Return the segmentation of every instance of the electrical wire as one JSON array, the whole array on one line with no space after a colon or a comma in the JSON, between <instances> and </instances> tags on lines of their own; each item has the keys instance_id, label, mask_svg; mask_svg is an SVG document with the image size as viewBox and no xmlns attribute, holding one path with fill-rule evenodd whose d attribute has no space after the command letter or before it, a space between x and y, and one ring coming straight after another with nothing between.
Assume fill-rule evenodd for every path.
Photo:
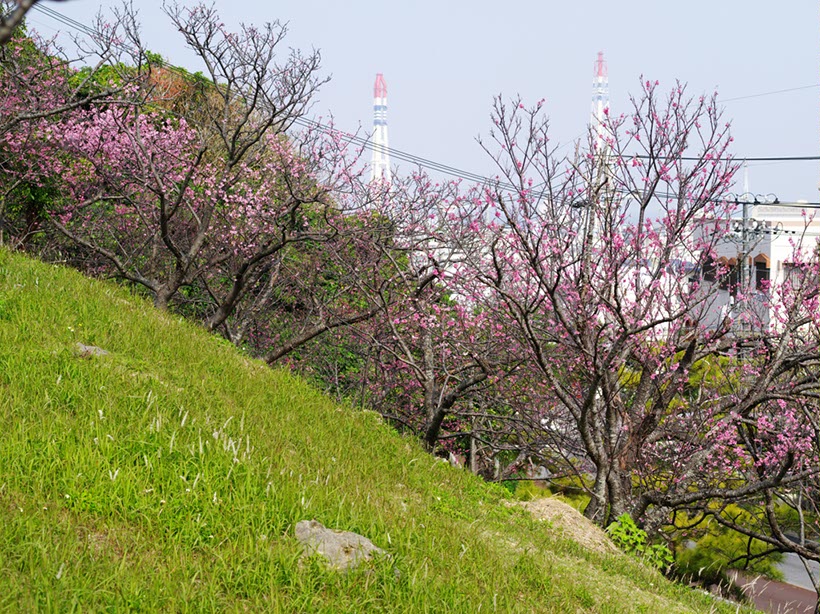
<instances>
[{"instance_id":1,"label":"electrical wire","mask_svg":"<svg viewBox=\"0 0 820 614\"><path fill-rule=\"evenodd\" d=\"M380 150L384 150L393 158L454 177L483 184L489 184L506 191L518 192L519 188L508 182L501 181L498 177L493 178L461 169L393 148L380 146ZM305 117L296 118L295 123L304 127L336 132L349 142L372 151L375 147L371 139L342 131ZM37 3L33 8L43 14L50 17L74 30L93 37L97 34L91 27L62 14L55 10ZM735 156L730 159L754 162L820 161L820 156L744 157ZM726 99L720 102L727 102L819 87L820 85L810 85ZM758 203L758 206L776 206L809 209L820 209L820 203L806 203ZM159 63L162 68L183 76L189 76L188 70L171 64L163 58ZM113 44L122 51L134 54L134 50L120 43ZM648 155L637 154L624 156L629 158L650 159ZM687 161L699 161L699 157L675 157ZM668 198L677 198L674 194L659 195ZM726 202L725 199L718 202Z\"/></svg>"},{"instance_id":2,"label":"electrical wire","mask_svg":"<svg viewBox=\"0 0 820 614\"><path fill-rule=\"evenodd\" d=\"M33 6L34 10L46 15L63 24L68 26L73 29L88 35L96 35L95 31L87 25L73 19L55 10L38 3Z\"/></svg>"},{"instance_id":3,"label":"electrical wire","mask_svg":"<svg viewBox=\"0 0 820 614\"><path fill-rule=\"evenodd\" d=\"M499 184L498 180L461 169L393 148L382 148L393 158L445 174L470 181ZM327 126L308 118L302 117L296 119L295 123L304 127L332 131L342 135L347 141L371 150L375 148L371 140ZM95 35L94 31L86 25L69 18L50 8L36 4L34 8L46 15L73 29L88 35ZM186 77L189 73L184 69L174 65L163 59L159 63L162 68ZM505 189L518 191L511 183L499 182ZM133 53L133 50L121 44L115 44L120 50Z\"/></svg>"},{"instance_id":4,"label":"electrical wire","mask_svg":"<svg viewBox=\"0 0 820 614\"><path fill-rule=\"evenodd\" d=\"M718 161L724 161L728 160L754 162L778 162L801 161L816 161L820 160L820 156L780 156L758 157L750 157L732 156L728 158L711 158L711 160ZM703 159L695 156L671 156L667 157L657 156L651 156L644 154L624 154L624 158L653 159L659 160L664 159L677 159L685 161L697 161Z\"/></svg>"},{"instance_id":5,"label":"electrical wire","mask_svg":"<svg viewBox=\"0 0 820 614\"><path fill-rule=\"evenodd\" d=\"M723 103L755 98L790 92L816 88L820 87L820 84L815 84L811 85L801 86L777 90L741 96L725 99L718 98L718 102Z\"/></svg>"},{"instance_id":6,"label":"electrical wire","mask_svg":"<svg viewBox=\"0 0 820 614\"><path fill-rule=\"evenodd\" d=\"M386 147L385 149L390 156L447 174L465 179L482 182L490 180L487 177L399 150L394 148ZM89 35L95 35L94 30L85 24L68 17L49 7L36 4L35 9L76 30ZM788 156L748 157L742 158L735 156L731 159L756 162L819 161L820 156ZM727 99L721 102L726 102L818 87L819 85L810 85L800 87L777 90ZM373 149L371 140L336 130L357 144ZM182 75L187 74L186 70L169 63L163 59L160 63L162 67ZM309 127L331 129L307 118L299 118L296 122ZM701 158L684 156L675 158L687 161L696 161ZM650 159L648 155L637 154L632 156L625 156L643 159ZM118 46L121 50L134 52L120 43Z\"/></svg>"}]
</instances>

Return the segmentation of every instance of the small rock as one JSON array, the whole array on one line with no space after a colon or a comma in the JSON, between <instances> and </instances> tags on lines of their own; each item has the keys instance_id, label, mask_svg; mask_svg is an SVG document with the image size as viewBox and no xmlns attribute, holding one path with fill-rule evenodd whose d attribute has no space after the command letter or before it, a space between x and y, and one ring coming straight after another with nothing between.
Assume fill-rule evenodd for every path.
<instances>
[{"instance_id":1,"label":"small rock","mask_svg":"<svg viewBox=\"0 0 820 614\"><path fill-rule=\"evenodd\" d=\"M297 539L305 548L304 557L318 554L325 558L331 568L341 571L345 571L358 566L361 562L370 560L376 555L382 555L386 552L375 545L368 539L356 533L331 529L326 528L316 520L304 520L297 523L295 527L295 534Z\"/></svg>"},{"instance_id":2,"label":"small rock","mask_svg":"<svg viewBox=\"0 0 820 614\"><path fill-rule=\"evenodd\" d=\"M96 356L105 356L109 354L109 352L101 348L95 346L87 345L77 342L75 347L77 352L79 356L84 358Z\"/></svg>"}]
</instances>

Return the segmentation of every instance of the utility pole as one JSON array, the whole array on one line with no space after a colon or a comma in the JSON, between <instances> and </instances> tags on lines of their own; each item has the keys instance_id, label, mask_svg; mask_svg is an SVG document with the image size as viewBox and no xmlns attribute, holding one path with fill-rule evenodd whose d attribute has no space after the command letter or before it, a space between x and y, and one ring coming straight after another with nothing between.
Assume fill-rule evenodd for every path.
<instances>
[{"instance_id":1,"label":"utility pole","mask_svg":"<svg viewBox=\"0 0 820 614\"><path fill-rule=\"evenodd\" d=\"M762 223L750 216L750 207L758 205L774 205L780 202L774 194L765 195L755 195L748 192L735 197L733 201L735 205L741 205L742 210L741 220L734 222L732 228L734 238L730 239L739 242L738 267L738 284L737 289L747 307L751 290L750 286L753 280L749 256L764 233L768 232L773 235L778 232L775 228L768 231L764 229ZM738 310L737 304L734 309Z\"/></svg>"},{"instance_id":2,"label":"utility pole","mask_svg":"<svg viewBox=\"0 0 820 614\"><path fill-rule=\"evenodd\" d=\"M762 234L768 232L772 234L780 234L776 228L769 231L762 228L762 222L749 216L749 207L760 205L775 205L780 202L774 194L760 195L745 193L735 199L733 203L742 205L742 215L740 223L735 223L733 229L734 233L739 236L740 241L739 266L739 288L746 293L746 284L752 282L752 277L748 257ZM751 242L754 237L754 243Z\"/></svg>"},{"instance_id":3,"label":"utility pole","mask_svg":"<svg viewBox=\"0 0 820 614\"><path fill-rule=\"evenodd\" d=\"M741 247L739 262L740 269L739 272L739 288L746 295L746 289L747 275L747 256L750 250L749 241L749 231L748 227L749 221L749 202L748 198L743 198L742 205Z\"/></svg>"}]
</instances>

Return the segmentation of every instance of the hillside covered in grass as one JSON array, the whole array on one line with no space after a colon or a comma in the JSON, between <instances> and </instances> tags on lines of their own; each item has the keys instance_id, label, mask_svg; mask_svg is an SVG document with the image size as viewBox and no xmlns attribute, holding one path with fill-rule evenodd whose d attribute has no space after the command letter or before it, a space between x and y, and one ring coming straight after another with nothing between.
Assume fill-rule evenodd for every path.
<instances>
[{"instance_id":1,"label":"hillside covered in grass","mask_svg":"<svg viewBox=\"0 0 820 614\"><path fill-rule=\"evenodd\" d=\"M415 441L397 435L374 414L336 405L293 376L244 357L231 346L179 318L161 313L114 284L89 281L77 273L0 250L0 568L0 611L67 611L74 610L350 612L374 611L463 612L661 612L736 611L696 592L673 584L624 555L594 553L562 537L558 529L504 503L504 491L428 456ZM329 571L316 559L301 562L293 527L301 519L317 519L327 526L363 534L391 555L346 574ZM106 356L81 352L77 343L102 348Z\"/></svg>"}]
</instances>

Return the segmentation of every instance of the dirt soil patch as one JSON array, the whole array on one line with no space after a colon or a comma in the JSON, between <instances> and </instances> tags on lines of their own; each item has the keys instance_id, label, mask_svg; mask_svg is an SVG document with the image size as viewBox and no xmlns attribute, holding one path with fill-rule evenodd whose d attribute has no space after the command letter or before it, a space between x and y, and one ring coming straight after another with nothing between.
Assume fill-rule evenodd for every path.
<instances>
[{"instance_id":1,"label":"dirt soil patch","mask_svg":"<svg viewBox=\"0 0 820 614\"><path fill-rule=\"evenodd\" d=\"M593 551L605 554L618 552L617 548L601 529L568 504L554 497L531 500L516 503L530 512L535 519L548 521L568 538Z\"/></svg>"}]
</instances>

